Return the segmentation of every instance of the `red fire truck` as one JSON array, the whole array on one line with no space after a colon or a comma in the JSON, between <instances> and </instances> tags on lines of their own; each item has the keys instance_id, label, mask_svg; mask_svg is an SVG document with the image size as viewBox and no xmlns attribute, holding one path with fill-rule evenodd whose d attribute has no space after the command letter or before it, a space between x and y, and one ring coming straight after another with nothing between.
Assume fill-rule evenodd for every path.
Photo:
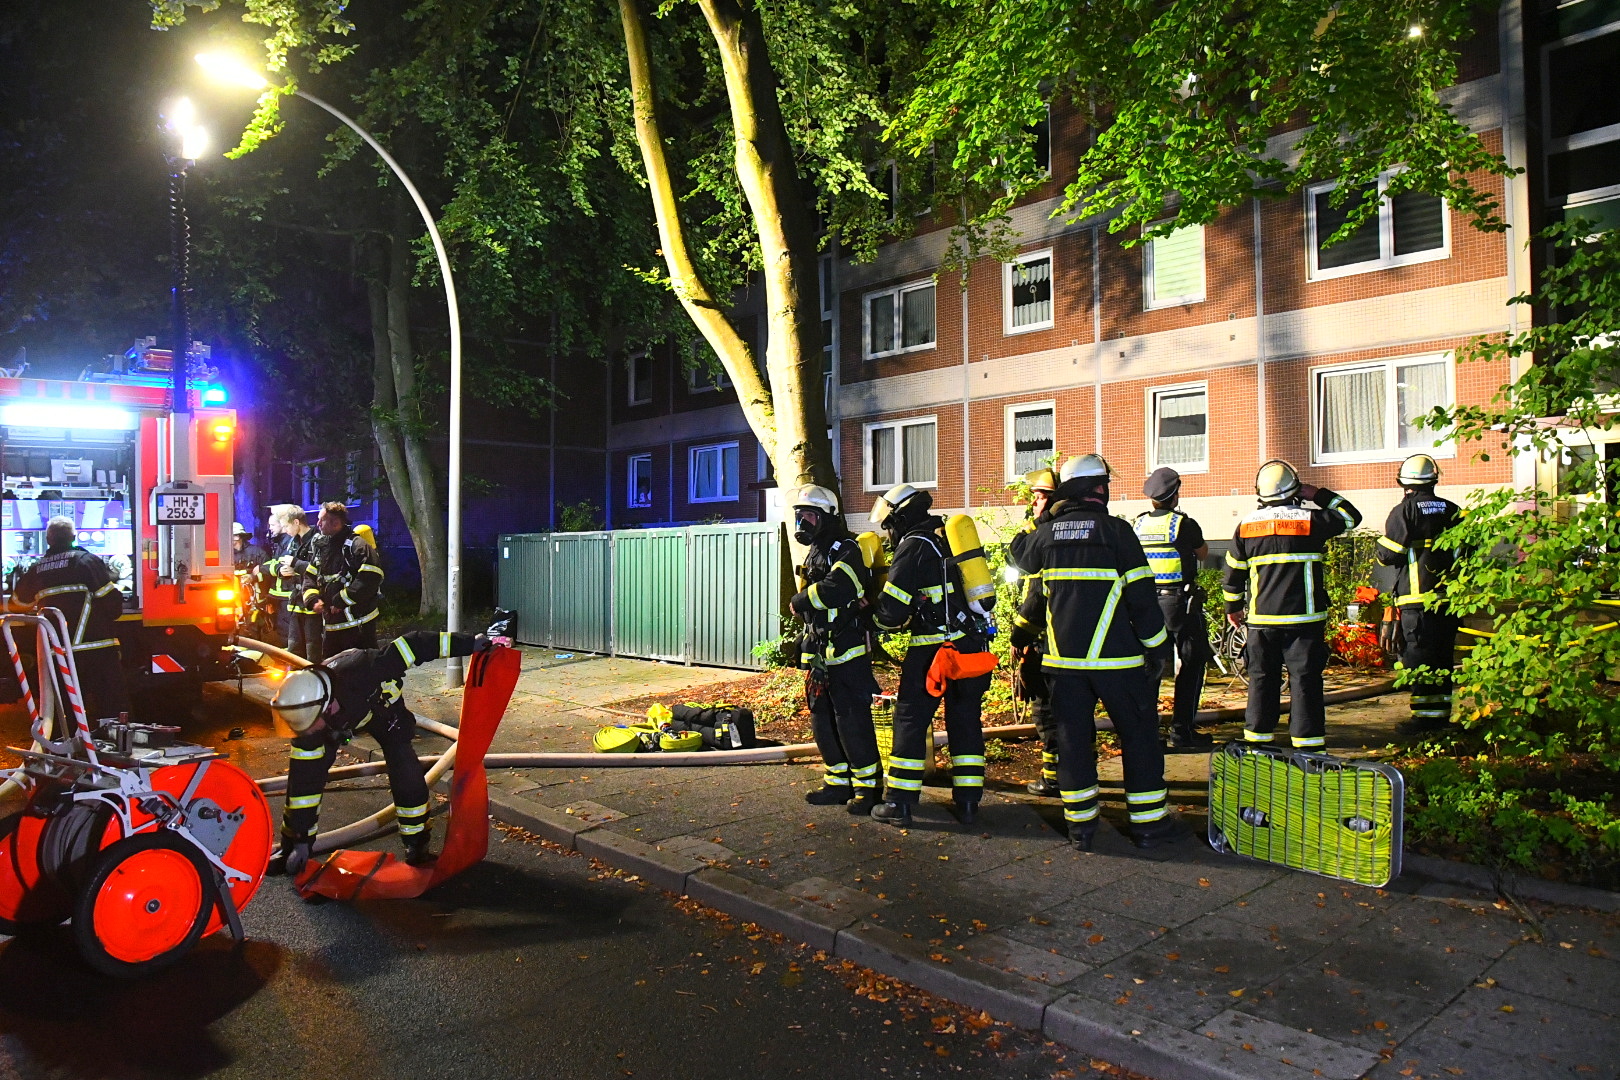
<instances>
[{"instance_id":1,"label":"red fire truck","mask_svg":"<svg viewBox=\"0 0 1620 1080\"><path fill-rule=\"evenodd\" d=\"M18 573L45 551L44 530L52 516L72 518L81 546L105 559L116 576L125 601L118 632L131 691L189 689L228 673L226 645L236 626L236 596L230 533L233 517L233 454L237 419L201 345L193 348L188 412L172 408L172 354L147 339L70 380L26 378L22 371L0 372L0 450L4 489L0 496L0 589L8 601Z\"/></svg>"}]
</instances>

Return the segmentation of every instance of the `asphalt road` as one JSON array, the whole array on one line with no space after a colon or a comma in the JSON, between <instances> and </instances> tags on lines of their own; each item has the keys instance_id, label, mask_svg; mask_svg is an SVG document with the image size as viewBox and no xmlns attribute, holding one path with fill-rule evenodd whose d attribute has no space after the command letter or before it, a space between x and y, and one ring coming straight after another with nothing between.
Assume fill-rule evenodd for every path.
<instances>
[{"instance_id":1,"label":"asphalt road","mask_svg":"<svg viewBox=\"0 0 1620 1080\"><path fill-rule=\"evenodd\" d=\"M315 1078L556 1078L859 1077L1044 1077L1085 1074L1086 1062L1017 1029L989 1025L943 1002L927 1001L804 949L749 931L574 855L497 829L488 861L419 900L311 905L298 900L284 879L270 879L244 913L249 942L239 954L223 934L205 942L177 967L143 983L116 983L94 975L79 962L65 934L0 944L0 1078L156 1078L301 1076ZM334 822L381 800L382 792L358 791L330 797Z\"/></svg>"}]
</instances>

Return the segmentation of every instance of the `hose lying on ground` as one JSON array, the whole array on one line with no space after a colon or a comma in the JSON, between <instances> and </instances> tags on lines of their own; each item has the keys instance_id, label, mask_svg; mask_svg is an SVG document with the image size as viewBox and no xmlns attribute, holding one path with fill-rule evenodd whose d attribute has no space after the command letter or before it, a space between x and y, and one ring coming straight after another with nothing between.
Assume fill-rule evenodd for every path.
<instances>
[{"instance_id":1,"label":"hose lying on ground","mask_svg":"<svg viewBox=\"0 0 1620 1080\"><path fill-rule=\"evenodd\" d=\"M484 760L487 768L657 768L781 763L820 756L814 742L738 750L620 754L549 752L487 754ZM315 846L319 853L383 833L395 815L393 805L375 814L335 831L320 833ZM454 760L456 728L418 716L417 726L453 741L442 755L418 759L428 767L427 781L430 786L443 776ZM1341 704L1380 696L1394 689L1393 679L1325 694L1324 704ZM282 649L239 636L238 643L266 654L291 667L308 666L308 661ZM378 761L332 768L327 776L332 779L377 775L386 771L386 763ZM1195 714L1195 723L1225 722L1245 717L1243 708L1206 709ZM1037 734L1033 723L984 728L986 738L1010 738ZM259 779L259 788L269 795L285 791L286 776ZM933 732L934 747L945 744L947 736L944 731ZM1283 699L1280 709L1287 711L1289 699ZM1112 727L1105 721L1099 721L1099 729Z\"/></svg>"}]
</instances>

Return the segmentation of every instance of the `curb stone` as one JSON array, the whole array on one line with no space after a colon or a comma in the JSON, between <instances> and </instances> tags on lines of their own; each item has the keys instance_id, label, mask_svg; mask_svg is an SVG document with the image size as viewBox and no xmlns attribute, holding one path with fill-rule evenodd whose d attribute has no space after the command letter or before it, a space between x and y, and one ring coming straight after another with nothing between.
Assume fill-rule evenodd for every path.
<instances>
[{"instance_id":1,"label":"curb stone","mask_svg":"<svg viewBox=\"0 0 1620 1080\"><path fill-rule=\"evenodd\" d=\"M491 816L645 878L649 882L802 942L963 1005L984 1010L999 1019L1042 1033L1077 1050L1164 1080L1304 1080L1315 1075L1350 1080L1361 1072L1313 1072L1283 1064L1269 1053L1243 1051L1226 1042L1129 1014L1110 1004L995 969L964 956L959 964L934 961L924 948L894 932L701 863L595 826L583 828L570 816L520 796L491 793ZM1294 1041L1316 1037L1271 1024ZM1341 1054L1358 1052L1319 1040ZM1286 1045L1286 1041L1273 1038L1266 1043Z\"/></svg>"},{"instance_id":2,"label":"curb stone","mask_svg":"<svg viewBox=\"0 0 1620 1080\"><path fill-rule=\"evenodd\" d=\"M1597 888L1550 881L1509 872L1500 876L1501 885L1516 897L1572 907L1587 908L1607 912L1620 912L1620 893ZM1498 891L1497 877L1486 867L1444 859L1408 853L1402 859L1404 870L1443 883L1470 887L1494 894Z\"/></svg>"}]
</instances>

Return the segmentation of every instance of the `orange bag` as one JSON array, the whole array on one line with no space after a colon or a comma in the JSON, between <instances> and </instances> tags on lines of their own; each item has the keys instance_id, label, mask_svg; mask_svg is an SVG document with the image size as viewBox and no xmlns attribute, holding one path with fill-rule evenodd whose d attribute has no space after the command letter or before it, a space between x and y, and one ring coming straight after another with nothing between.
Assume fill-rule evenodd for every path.
<instances>
[{"instance_id":1,"label":"orange bag","mask_svg":"<svg viewBox=\"0 0 1620 1080\"><path fill-rule=\"evenodd\" d=\"M988 651L963 654L952 643L947 641L941 644L931 664L926 681L927 692L933 697L944 697L947 681L973 678L988 674L994 670L998 662L996 656Z\"/></svg>"}]
</instances>

